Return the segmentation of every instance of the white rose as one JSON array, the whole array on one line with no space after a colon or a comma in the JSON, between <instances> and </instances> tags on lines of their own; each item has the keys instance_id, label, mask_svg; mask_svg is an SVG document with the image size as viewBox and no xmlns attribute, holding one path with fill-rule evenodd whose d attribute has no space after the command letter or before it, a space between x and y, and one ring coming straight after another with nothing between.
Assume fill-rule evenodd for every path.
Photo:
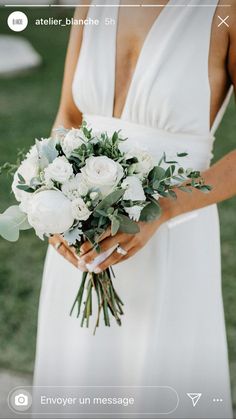
<instances>
[{"instance_id":1,"label":"white rose","mask_svg":"<svg viewBox=\"0 0 236 419\"><path fill-rule=\"evenodd\" d=\"M145 201L146 199L140 179L136 176L132 175L134 176L127 176L123 181L121 185L122 188L126 189L125 194L124 192L123 198L124 200L141 201Z\"/></svg>"},{"instance_id":2,"label":"white rose","mask_svg":"<svg viewBox=\"0 0 236 419\"><path fill-rule=\"evenodd\" d=\"M124 172L122 167L120 164L105 156L101 156L95 157L91 156L86 160L86 164L81 170L81 172L85 181L89 187L98 188L100 191L103 197L107 195L114 190L114 189L123 176Z\"/></svg>"},{"instance_id":3,"label":"white rose","mask_svg":"<svg viewBox=\"0 0 236 419\"><path fill-rule=\"evenodd\" d=\"M77 175L62 185L62 192L71 200L73 200L80 197L81 196L85 196L88 192L88 187L84 181L84 180L81 173L78 173Z\"/></svg>"},{"instance_id":4,"label":"white rose","mask_svg":"<svg viewBox=\"0 0 236 419\"><path fill-rule=\"evenodd\" d=\"M137 147L135 147L135 148L131 150L125 155L126 159L134 157L138 159L138 161L135 165L135 173L139 174L142 177L146 175L151 171L154 166L154 161L151 155L144 149Z\"/></svg>"},{"instance_id":5,"label":"white rose","mask_svg":"<svg viewBox=\"0 0 236 419\"><path fill-rule=\"evenodd\" d=\"M135 220L133 221L138 221L140 216L141 210L142 212L143 207L142 207L138 205L135 205L131 207L125 207L125 210L129 216L129 218Z\"/></svg>"},{"instance_id":6,"label":"white rose","mask_svg":"<svg viewBox=\"0 0 236 419\"><path fill-rule=\"evenodd\" d=\"M39 157L37 147L35 143L30 149L26 155L26 160L30 160L33 164L33 160L35 163L39 163L38 162Z\"/></svg>"},{"instance_id":7,"label":"white rose","mask_svg":"<svg viewBox=\"0 0 236 419\"><path fill-rule=\"evenodd\" d=\"M73 174L73 170L72 166L67 160L64 155L60 157L57 157L53 162L46 167L44 171L46 184L48 181L52 180L61 183L63 183L67 181L71 178Z\"/></svg>"},{"instance_id":8,"label":"white rose","mask_svg":"<svg viewBox=\"0 0 236 419\"><path fill-rule=\"evenodd\" d=\"M66 231L73 225L74 219L73 214L72 216L71 201L64 196L62 192L54 190L46 190L34 194L30 202L28 210L28 220L30 224L41 238L43 234L60 234Z\"/></svg>"},{"instance_id":9,"label":"white rose","mask_svg":"<svg viewBox=\"0 0 236 419\"><path fill-rule=\"evenodd\" d=\"M87 141L86 137L84 135L83 131L80 129L78 129L72 128L61 141L61 145L64 152L67 157L68 158L69 158L73 151L79 147L86 141Z\"/></svg>"},{"instance_id":10,"label":"white rose","mask_svg":"<svg viewBox=\"0 0 236 419\"><path fill-rule=\"evenodd\" d=\"M82 198L78 198L73 201L72 202L72 213L74 218L78 220L87 220L89 217L91 213L87 207L85 203Z\"/></svg>"}]
</instances>

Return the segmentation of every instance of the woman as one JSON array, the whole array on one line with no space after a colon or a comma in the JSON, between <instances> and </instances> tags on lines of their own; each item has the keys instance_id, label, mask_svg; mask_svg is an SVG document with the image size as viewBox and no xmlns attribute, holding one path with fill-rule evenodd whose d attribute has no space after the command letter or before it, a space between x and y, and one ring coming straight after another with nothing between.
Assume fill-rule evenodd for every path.
<instances>
[{"instance_id":1,"label":"woman","mask_svg":"<svg viewBox=\"0 0 236 419\"><path fill-rule=\"evenodd\" d=\"M96 268L99 272L114 264L116 286L125 303L125 315L120 329L114 323L110 329L100 325L95 338L88 329L82 329L77 319L67 316L80 281L81 273L96 255L87 242L83 246L83 254L78 260L70 247L58 236L52 238L45 267L40 306L35 378L35 385L62 386L102 386L140 386L170 386L178 393L179 403L168 416L178 418L231 418L231 408L227 351L221 291L219 227L216 203L233 196L236 191L236 151L232 152L209 168L215 131L223 115L231 90L229 85L236 84L236 27L218 26L218 13L224 18L228 10L221 8L225 1L211 0L211 7L188 7L202 4L201 0L187 0L187 7L170 7L178 5L178 1L171 0L162 7L146 7L146 1L139 7L95 7L93 2L90 6L76 9L75 19L99 18L99 26L72 27L67 54L61 101L55 124L70 128L80 126L83 116L94 129L112 131L121 128L131 145L136 142L150 150L157 159L165 150L170 157L178 151L189 151L188 165L201 170L207 183L213 185L213 191L206 195L194 190L191 195L177 192L177 201L159 200L164 212L161 218L151 223L139 223L141 232L134 236L119 233L113 238L108 231L100 243L104 252L118 242L127 255L115 252ZM146 413L141 390L138 402L132 413ZM189 396L188 392L200 392L202 396L195 408ZM236 5L230 9L231 21L236 20ZM107 16L115 24L105 25ZM213 398L221 398L223 402L216 404ZM147 1L154 6L157 2Z\"/></svg>"}]
</instances>

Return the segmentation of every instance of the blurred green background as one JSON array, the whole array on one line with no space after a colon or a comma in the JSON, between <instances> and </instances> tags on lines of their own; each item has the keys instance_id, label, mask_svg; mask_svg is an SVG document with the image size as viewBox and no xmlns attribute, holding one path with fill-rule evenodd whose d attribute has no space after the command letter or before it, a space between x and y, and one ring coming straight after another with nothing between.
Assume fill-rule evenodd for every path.
<instances>
[{"instance_id":1,"label":"blurred green background","mask_svg":"<svg viewBox=\"0 0 236 419\"><path fill-rule=\"evenodd\" d=\"M15 162L16 150L24 147L26 151L36 136L48 136L57 110L60 93L65 55L69 32L69 27L37 27L31 24L33 20L39 17L58 17L66 12L61 9L36 9L26 10L30 23L22 36L28 38L43 58L43 65L30 73L9 79L0 79L0 164L6 161ZM32 372L34 361L35 342L38 302L44 258L47 244L38 240L30 230L22 233L21 240L13 245L0 239L0 368L6 368L17 371ZM234 400L236 402L236 263L235 251L236 247L236 219L235 215L236 197L219 205L221 225L223 285L223 291L229 351L231 378ZM236 143L236 112L234 100L232 100L217 134L214 154L216 160L234 148ZM9 194L11 179L0 175L0 212L14 202L13 196ZM0 27L2 33L9 33L6 23L6 18L10 11L0 9ZM72 15L73 9L66 9L67 16Z\"/></svg>"}]
</instances>

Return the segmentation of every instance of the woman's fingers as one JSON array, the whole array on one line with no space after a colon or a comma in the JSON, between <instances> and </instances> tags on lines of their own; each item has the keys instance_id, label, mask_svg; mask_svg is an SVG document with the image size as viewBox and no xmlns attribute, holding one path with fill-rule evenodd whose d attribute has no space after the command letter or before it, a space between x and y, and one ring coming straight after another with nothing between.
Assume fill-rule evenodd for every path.
<instances>
[{"instance_id":1,"label":"woman's fingers","mask_svg":"<svg viewBox=\"0 0 236 419\"><path fill-rule=\"evenodd\" d=\"M83 244L80 248L80 254L81 256L85 254L91 250L93 246L92 245L88 240L87 241L83 243ZM102 233L98 240L99 242L103 240L107 237L111 235L111 229L109 228L103 233Z\"/></svg>"},{"instance_id":2,"label":"woman's fingers","mask_svg":"<svg viewBox=\"0 0 236 419\"><path fill-rule=\"evenodd\" d=\"M127 255L125 255L118 261L113 263L113 265L117 264L118 262L120 263L128 259L136 253L138 249L134 247L133 247L128 251Z\"/></svg>"},{"instance_id":3,"label":"woman's fingers","mask_svg":"<svg viewBox=\"0 0 236 419\"><path fill-rule=\"evenodd\" d=\"M78 268L78 259L73 255L71 251L67 249L67 247L63 244L57 249L58 253L71 263L77 268Z\"/></svg>"},{"instance_id":4,"label":"woman's fingers","mask_svg":"<svg viewBox=\"0 0 236 419\"><path fill-rule=\"evenodd\" d=\"M104 239L99 243L101 251L99 253L93 248L86 253L81 256L80 259L81 262L86 264L88 263L92 263L93 260L101 254L101 252L104 252L111 248L115 245L121 244L120 240L118 239L122 236L118 234L117 233L114 237L110 236L106 238L102 238Z\"/></svg>"},{"instance_id":5,"label":"woman's fingers","mask_svg":"<svg viewBox=\"0 0 236 419\"><path fill-rule=\"evenodd\" d=\"M82 268L82 267L79 263L78 257L75 252L75 250L71 248L65 240L59 235L55 235L49 238L49 243L54 247L57 252L71 263L77 268L81 269L82 270L87 270L86 267Z\"/></svg>"},{"instance_id":6,"label":"woman's fingers","mask_svg":"<svg viewBox=\"0 0 236 419\"><path fill-rule=\"evenodd\" d=\"M120 263L125 257L126 259L131 256L133 248L126 245L122 245L122 247L126 252L127 250L127 255L125 255L125 256L119 253L115 250L106 260L97 266L94 270L95 273L99 273L103 271L108 268L108 267L117 263Z\"/></svg>"}]
</instances>

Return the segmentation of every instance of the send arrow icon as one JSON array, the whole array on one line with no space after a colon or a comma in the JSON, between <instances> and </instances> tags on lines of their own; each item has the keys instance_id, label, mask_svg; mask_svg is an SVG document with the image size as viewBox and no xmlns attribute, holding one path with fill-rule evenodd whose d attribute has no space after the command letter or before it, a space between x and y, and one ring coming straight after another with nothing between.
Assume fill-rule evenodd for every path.
<instances>
[{"instance_id":1,"label":"send arrow icon","mask_svg":"<svg viewBox=\"0 0 236 419\"><path fill-rule=\"evenodd\" d=\"M191 400L194 408L196 406L199 400L202 395L202 393L187 393L187 395Z\"/></svg>"}]
</instances>

